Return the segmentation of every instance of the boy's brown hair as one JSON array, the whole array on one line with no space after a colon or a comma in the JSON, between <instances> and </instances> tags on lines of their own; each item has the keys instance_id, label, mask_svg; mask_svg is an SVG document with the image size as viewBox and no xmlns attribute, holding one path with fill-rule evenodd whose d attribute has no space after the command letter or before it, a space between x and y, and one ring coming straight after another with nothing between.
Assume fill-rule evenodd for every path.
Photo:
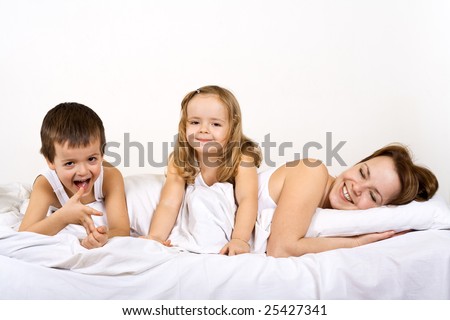
<instances>
[{"instance_id":1,"label":"boy's brown hair","mask_svg":"<svg viewBox=\"0 0 450 320\"><path fill-rule=\"evenodd\" d=\"M40 151L46 159L53 163L55 155L55 142L62 145L67 142L69 148L80 147L86 147L96 139L100 139L101 152L103 156L106 142L104 127L101 119L93 110L86 106L75 102L66 102L57 105L48 112L44 118L41 128L41 141L42 145Z\"/></svg>"}]
</instances>

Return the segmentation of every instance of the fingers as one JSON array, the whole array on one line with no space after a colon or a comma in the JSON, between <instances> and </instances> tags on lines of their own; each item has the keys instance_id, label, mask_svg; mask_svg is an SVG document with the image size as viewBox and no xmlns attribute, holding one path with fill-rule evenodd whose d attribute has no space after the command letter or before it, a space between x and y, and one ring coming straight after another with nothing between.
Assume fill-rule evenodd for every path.
<instances>
[{"instance_id":1,"label":"fingers","mask_svg":"<svg viewBox=\"0 0 450 320\"><path fill-rule=\"evenodd\" d=\"M163 244L163 245L168 247L172 247L171 240L167 240L161 243Z\"/></svg>"},{"instance_id":2,"label":"fingers","mask_svg":"<svg viewBox=\"0 0 450 320\"><path fill-rule=\"evenodd\" d=\"M229 249L229 245L228 244L226 245L220 250L219 254L224 255L226 255L227 254Z\"/></svg>"},{"instance_id":3,"label":"fingers","mask_svg":"<svg viewBox=\"0 0 450 320\"><path fill-rule=\"evenodd\" d=\"M88 208L87 214L92 215L98 216L102 216L103 214L103 213L94 209L90 207L85 206L87 207L85 208Z\"/></svg>"},{"instance_id":4,"label":"fingers","mask_svg":"<svg viewBox=\"0 0 450 320\"><path fill-rule=\"evenodd\" d=\"M379 236L379 240L383 240L391 237L395 235L395 231L391 231L393 230L384 232L378 234Z\"/></svg>"},{"instance_id":5,"label":"fingers","mask_svg":"<svg viewBox=\"0 0 450 320\"><path fill-rule=\"evenodd\" d=\"M390 230L392 231L387 231L383 232L366 234L364 235L358 236L355 238L356 242L356 246L359 246L379 241L387 239L395 235L395 231Z\"/></svg>"},{"instance_id":6,"label":"fingers","mask_svg":"<svg viewBox=\"0 0 450 320\"><path fill-rule=\"evenodd\" d=\"M87 237L83 239L81 245L88 249L103 247L102 246L108 241L108 237L106 233L108 227L104 226L99 226L101 227L95 228L93 232L89 233ZM101 232L104 231L106 232Z\"/></svg>"},{"instance_id":7,"label":"fingers","mask_svg":"<svg viewBox=\"0 0 450 320\"><path fill-rule=\"evenodd\" d=\"M79 201L83 195L85 190L82 186L81 188L79 188L77 192L73 195L71 199L74 199L75 201Z\"/></svg>"},{"instance_id":8,"label":"fingers","mask_svg":"<svg viewBox=\"0 0 450 320\"><path fill-rule=\"evenodd\" d=\"M103 234L106 234L108 231L108 227L105 225L101 226L100 226L96 229L99 233Z\"/></svg>"},{"instance_id":9,"label":"fingers","mask_svg":"<svg viewBox=\"0 0 450 320\"><path fill-rule=\"evenodd\" d=\"M399 236L413 231L414 230L403 230L405 231L398 232L393 235L393 237Z\"/></svg>"},{"instance_id":10,"label":"fingers","mask_svg":"<svg viewBox=\"0 0 450 320\"><path fill-rule=\"evenodd\" d=\"M86 233L89 234L95 231L96 229L95 225L91 217L89 216L87 216L83 219L82 224L85 229L86 229Z\"/></svg>"}]
</instances>

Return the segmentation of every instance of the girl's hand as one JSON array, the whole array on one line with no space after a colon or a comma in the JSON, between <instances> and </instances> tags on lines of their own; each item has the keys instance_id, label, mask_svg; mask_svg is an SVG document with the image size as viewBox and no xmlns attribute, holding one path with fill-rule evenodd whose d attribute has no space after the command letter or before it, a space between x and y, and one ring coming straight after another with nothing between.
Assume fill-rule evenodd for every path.
<instances>
[{"instance_id":1,"label":"girl's hand","mask_svg":"<svg viewBox=\"0 0 450 320\"><path fill-rule=\"evenodd\" d=\"M152 236L150 235L146 235L148 236L140 236L139 238L145 239L152 240L156 241L168 247L172 247L171 240L162 240Z\"/></svg>"},{"instance_id":2,"label":"girl's hand","mask_svg":"<svg viewBox=\"0 0 450 320\"><path fill-rule=\"evenodd\" d=\"M228 254L227 255L231 256L250 252L250 245L246 242L244 240L238 239L231 239L220 251L219 253L224 255Z\"/></svg>"},{"instance_id":3,"label":"girl's hand","mask_svg":"<svg viewBox=\"0 0 450 320\"><path fill-rule=\"evenodd\" d=\"M89 249L98 248L103 246L108 240L108 233L107 235L108 230L107 226L102 226L95 228L93 232L89 233L88 236L81 241L81 245L86 248Z\"/></svg>"},{"instance_id":4,"label":"girl's hand","mask_svg":"<svg viewBox=\"0 0 450 320\"><path fill-rule=\"evenodd\" d=\"M59 209L64 220L66 224L76 224L81 225L85 228L88 235L96 230L94 223L90 215L102 216L104 214L100 212L83 204L82 204L80 200L84 192L84 188L80 188L77 193L73 195L61 209Z\"/></svg>"}]
</instances>

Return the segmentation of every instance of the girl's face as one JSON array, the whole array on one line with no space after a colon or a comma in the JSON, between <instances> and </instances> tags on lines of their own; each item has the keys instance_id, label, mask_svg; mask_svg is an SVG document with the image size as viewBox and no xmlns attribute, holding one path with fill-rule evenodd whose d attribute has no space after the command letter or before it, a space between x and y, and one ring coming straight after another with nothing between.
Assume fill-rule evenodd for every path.
<instances>
[{"instance_id":1,"label":"girl's face","mask_svg":"<svg viewBox=\"0 0 450 320\"><path fill-rule=\"evenodd\" d=\"M389 157L383 156L379 156L362 163L357 164L345 171L336 178L329 195L329 200L332 208L344 210L359 210L386 205L400 192L401 186L400 182L393 160Z\"/></svg>"},{"instance_id":2,"label":"girl's face","mask_svg":"<svg viewBox=\"0 0 450 320\"><path fill-rule=\"evenodd\" d=\"M194 148L198 156L207 154L212 157L216 157L221 155L223 147L227 144L230 125L228 118L228 112L226 107L216 95L210 94L198 94L191 99L187 106L187 112L186 135L190 146Z\"/></svg>"},{"instance_id":3,"label":"girl's face","mask_svg":"<svg viewBox=\"0 0 450 320\"><path fill-rule=\"evenodd\" d=\"M50 169L55 170L69 197L76 193L82 186L85 190L83 196L93 194L93 187L94 183L100 175L103 157L102 157L100 147L100 140L96 139L89 145L85 147L68 148L68 141L62 145L55 142L55 157L53 163L52 163L47 160Z\"/></svg>"}]
</instances>

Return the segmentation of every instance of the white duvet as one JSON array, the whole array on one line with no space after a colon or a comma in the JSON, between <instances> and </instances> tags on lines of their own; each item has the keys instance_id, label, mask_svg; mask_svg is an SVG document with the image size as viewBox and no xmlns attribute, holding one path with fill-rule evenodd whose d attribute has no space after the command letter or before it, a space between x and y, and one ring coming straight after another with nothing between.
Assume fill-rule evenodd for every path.
<instances>
[{"instance_id":1,"label":"white duvet","mask_svg":"<svg viewBox=\"0 0 450 320\"><path fill-rule=\"evenodd\" d=\"M0 185L0 207L3 211L0 215L0 286L0 299L450 299L450 230L436 230L445 227L447 206L441 202L430 211L421 206L419 210L434 217L440 216L441 226L434 223L434 227L357 248L336 250L290 258L274 258L254 253L231 257L214 254L200 254L183 251L180 247L168 248L156 242L135 237L119 237L111 239L105 247L89 250L81 247L76 237L62 233L52 237L32 233L15 231L14 227L20 220L20 205L28 197L27 188L20 185L10 185L6 188ZM155 206L160 193L152 189L160 190L162 182L161 178L149 175L144 177L130 177L126 182L128 204L134 234L146 233L151 215L145 212L149 206ZM317 214L315 226L323 231L324 224L319 223L321 216ZM344 223L334 222L341 228Z\"/></svg>"},{"instance_id":2,"label":"white duvet","mask_svg":"<svg viewBox=\"0 0 450 320\"><path fill-rule=\"evenodd\" d=\"M21 233L2 227L0 245L0 298L5 299L450 299L450 249L450 232L439 230L420 231L358 248L334 250L318 254L309 254L301 257L276 259L260 254L248 254L231 257L212 254L199 254L180 252L173 248L167 248L155 242L132 237L114 238L104 247L91 250L83 249L74 238L42 236L30 233Z\"/></svg>"}]
</instances>

